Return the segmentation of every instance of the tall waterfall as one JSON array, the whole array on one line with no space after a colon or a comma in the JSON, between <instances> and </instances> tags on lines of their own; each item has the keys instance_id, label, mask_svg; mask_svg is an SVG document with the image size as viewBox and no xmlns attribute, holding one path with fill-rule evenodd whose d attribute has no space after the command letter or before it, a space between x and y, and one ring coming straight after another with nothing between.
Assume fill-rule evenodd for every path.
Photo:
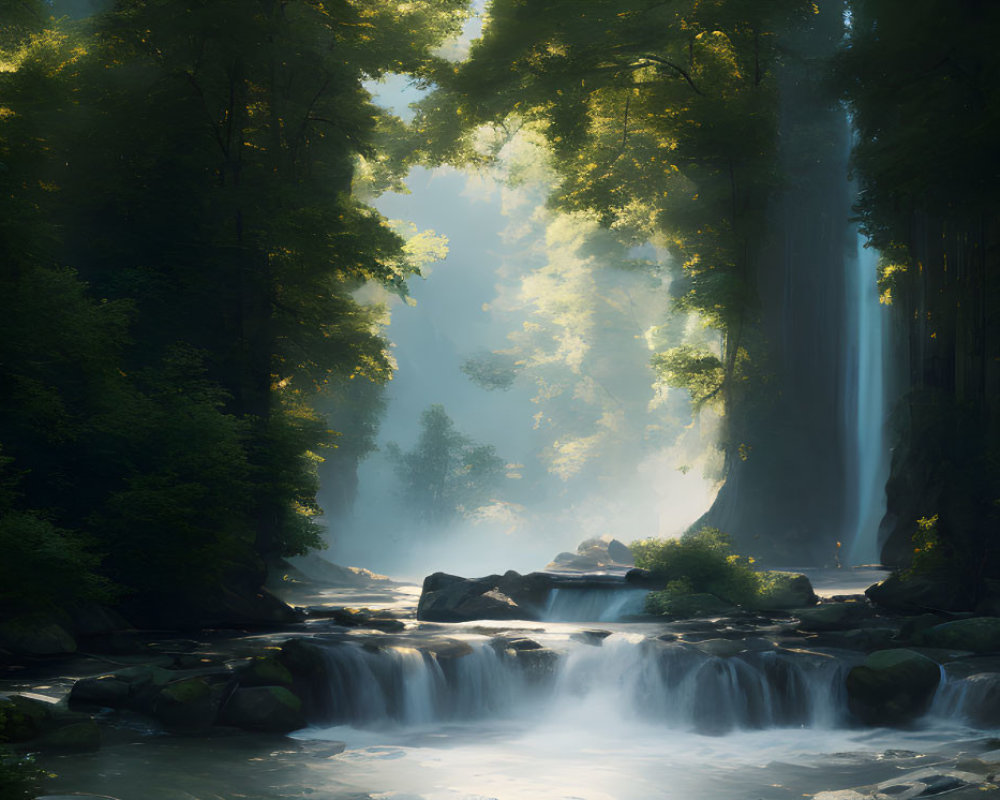
<instances>
[{"instance_id":1,"label":"tall waterfall","mask_svg":"<svg viewBox=\"0 0 1000 800\"><path fill-rule=\"evenodd\" d=\"M848 538L847 562L854 565L878 563L880 557L878 537L879 524L885 510L884 488L888 475L888 448L885 428L886 408L885 366L884 362L885 340L883 312L877 286L877 251L867 245L860 231L857 235L857 256L848 260L846 316L847 335L844 384L845 450L847 473L846 488L849 505L845 517Z\"/></svg>"}]
</instances>

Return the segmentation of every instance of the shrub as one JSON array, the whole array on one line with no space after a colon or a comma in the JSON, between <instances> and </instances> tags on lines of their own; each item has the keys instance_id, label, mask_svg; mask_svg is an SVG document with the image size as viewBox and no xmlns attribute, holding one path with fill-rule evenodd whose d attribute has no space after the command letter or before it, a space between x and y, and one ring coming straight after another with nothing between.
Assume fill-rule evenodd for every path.
<instances>
[{"instance_id":1,"label":"shrub","mask_svg":"<svg viewBox=\"0 0 1000 800\"><path fill-rule=\"evenodd\" d=\"M7 800L30 800L36 796L43 773L35 766L31 756L19 756L7 748L0 746L0 798Z\"/></svg>"},{"instance_id":2,"label":"shrub","mask_svg":"<svg viewBox=\"0 0 1000 800\"><path fill-rule=\"evenodd\" d=\"M752 559L732 553L729 537L715 528L704 528L672 540L649 539L633 542L630 547L635 556L635 565L648 570L664 580L664 590L650 594L647 601L647 609L650 613L683 615L681 598L699 594L710 594L730 604L753 606L763 587L760 575L751 568Z\"/></svg>"}]
</instances>

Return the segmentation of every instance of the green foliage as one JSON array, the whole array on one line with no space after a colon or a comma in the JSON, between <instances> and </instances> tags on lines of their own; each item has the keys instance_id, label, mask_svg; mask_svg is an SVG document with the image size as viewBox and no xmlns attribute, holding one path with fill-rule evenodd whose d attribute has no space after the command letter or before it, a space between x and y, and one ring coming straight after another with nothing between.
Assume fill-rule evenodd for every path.
<instances>
[{"instance_id":1,"label":"green foliage","mask_svg":"<svg viewBox=\"0 0 1000 800\"><path fill-rule=\"evenodd\" d=\"M654 355L652 361L654 369L667 386L688 389L695 407L699 408L718 396L723 384L725 369L719 358L711 353L685 344Z\"/></svg>"},{"instance_id":2,"label":"green foliage","mask_svg":"<svg viewBox=\"0 0 1000 800\"><path fill-rule=\"evenodd\" d=\"M397 476L402 486L403 498L417 519L433 525L444 524L461 515L469 515L492 499L505 478L505 462L497 456L492 445L478 444L456 430L454 424L441 405L432 405L421 415L421 431L415 449L404 453L394 442L387 445L387 454L394 463Z\"/></svg>"},{"instance_id":3,"label":"green foliage","mask_svg":"<svg viewBox=\"0 0 1000 800\"><path fill-rule=\"evenodd\" d=\"M44 772L35 766L33 757L19 755L7 748L0 745L0 796L6 800L32 800L41 790L41 781L44 776Z\"/></svg>"},{"instance_id":4,"label":"green foliage","mask_svg":"<svg viewBox=\"0 0 1000 800\"><path fill-rule=\"evenodd\" d=\"M732 553L729 540L725 534L714 528L703 528L676 539L665 540L657 539L641 540L630 544L637 566L649 570L664 581L665 589L651 594L648 606L652 613L668 613L677 599L692 594L711 594L731 604L752 605L762 588L759 576L752 568L750 559Z\"/></svg>"}]
</instances>

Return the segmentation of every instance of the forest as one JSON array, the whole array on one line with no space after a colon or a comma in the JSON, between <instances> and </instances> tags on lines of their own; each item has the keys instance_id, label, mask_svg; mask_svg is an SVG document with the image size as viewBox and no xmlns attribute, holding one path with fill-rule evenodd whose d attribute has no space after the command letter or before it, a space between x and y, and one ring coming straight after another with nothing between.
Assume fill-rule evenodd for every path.
<instances>
[{"instance_id":1,"label":"forest","mask_svg":"<svg viewBox=\"0 0 1000 800\"><path fill-rule=\"evenodd\" d=\"M295 604L275 589L294 561L365 533L344 524L357 500L362 465L384 459L384 505L424 536L462 520L516 516L537 501L623 490L636 479L622 465L700 435L676 468L704 470L714 492L683 540L721 570L869 565L893 571L886 588L915 608L984 618L1000 612L1000 58L1000 6L981 0L772 0L488 0L0 0L0 666L73 650L96 613L140 630L189 631L297 624ZM466 433L438 400L420 411L417 439L384 441L397 360L396 320L421 310L413 292L432 294L453 233L396 219L378 209L419 170L479 176L538 193L549 261L524 267L507 307L526 311L504 346L467 353L459 378L498 399L519 385L532 393L538 457L513 464L503 441ZM847 436L873 383L843 378L877 345L857 337L850 279L877 292L881 335L874 428ZM402 110L378 99L389 81L408 85ZM703 596L685 573L669 585L685 596ZM882 456L864 454L873 431L885 439ZM654 540L662 531L633 529L632 540Z\"/></svg>"}]
</instances>

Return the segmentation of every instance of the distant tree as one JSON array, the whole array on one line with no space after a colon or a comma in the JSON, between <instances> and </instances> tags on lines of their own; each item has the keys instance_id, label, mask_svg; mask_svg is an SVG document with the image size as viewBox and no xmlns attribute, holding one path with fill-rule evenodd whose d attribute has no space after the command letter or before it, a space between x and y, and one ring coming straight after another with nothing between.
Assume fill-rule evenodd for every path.
<instances>
[{"instance_id":1,"label":"distant tree","mask_svg":"<svg viewBox=\"0 0 1000 800\"><path fill-rule=\"evenodd\" d=\"M387 454L394 464L404 499L417 518L426 523L437 525L445 524L486 504L500 487L505 476L505 461L497 456L492 445L478 444L457 430L443 406L434 404L421 414L421 433L413 450L404 453L395 442L387 445Z\"/></svg>"}]
</instances>

